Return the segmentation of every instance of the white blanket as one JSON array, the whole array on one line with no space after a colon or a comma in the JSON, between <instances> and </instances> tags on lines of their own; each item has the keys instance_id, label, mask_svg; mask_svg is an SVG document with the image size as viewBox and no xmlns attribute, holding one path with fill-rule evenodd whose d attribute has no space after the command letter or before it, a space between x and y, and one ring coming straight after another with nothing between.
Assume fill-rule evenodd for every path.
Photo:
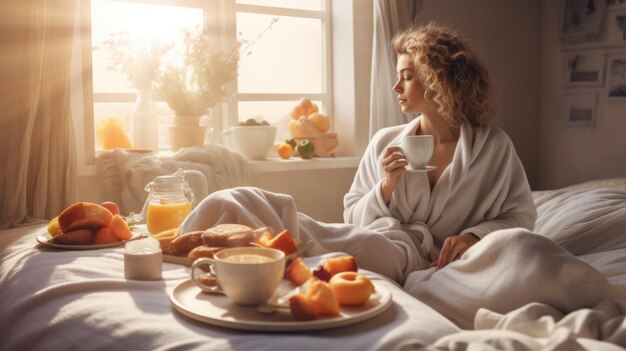
<instances>
[{"instance_id":1,"label":"white blanket","mask_svg":"<svg viewBox=\"0 0 626 351\"><path fill-rule=\"evenodd\" d=\"M464 331L446 336L429 345L417 340L406 340L396 351L421 351L432 350L442 351L451 350L459 351L466 350L567 351L578 350L607 351L620 351L626 344L626 300L604 301L591 308L579 310L566 314L549 305L537 303L531 303L504 315L483 309L478 312L476 319L476 331Z\"/></svg>"},{"instance_id":2,"label":"white blanket","mask_svg":"<svg viewBox=\"0 0 626 351\"><path fill-rule=\"evenodd\" d=\"M495 230L514 227L533 228L536 213L529 186L521 163L508 136L498 128L474 129L464 125L461 129L460 136L452 161L431 191L426 173L406 173L400 180L392 195L389 206L382 199L381 184L386 175L380 164L381 158L388 145L398 145L402 136L411 134L418 128L421 117L407 124L383 129L374 136L363 157L351 188L344 200L344 219L346 223L352 223L387 234L390 230L394 230L394 237L404 235L412 239L420 254L414 255L408 253L402 269L403 277L392 277L400 282L412 271L425 268L437 256L439 248L447 237L470 232L482 238Z\"/></svg>"},{"instance_id":3,"label":"white blanket","mask_svg":"<svg viewBox=\"0 0 626 351\"><path fill-rule=\"evenodd\" d=\"M178 151L171 157L161 157L153 153L148 154L130 153L120 149L105 152L98 156L96 163L106 186L106 195L109 200L118 203L122 213L141 212L148 194L143 188L157 176L174 174L178 168L198 170L203 173L206 179L206 185L207 193L205 193L200 178L192 175L186 178L195 194L197 200L200 200L213 191L248 184L249 178L247 161L241 154L233 152L219 145L209 144L199 147L185 148Z\"/></svg>"}]
</instances>

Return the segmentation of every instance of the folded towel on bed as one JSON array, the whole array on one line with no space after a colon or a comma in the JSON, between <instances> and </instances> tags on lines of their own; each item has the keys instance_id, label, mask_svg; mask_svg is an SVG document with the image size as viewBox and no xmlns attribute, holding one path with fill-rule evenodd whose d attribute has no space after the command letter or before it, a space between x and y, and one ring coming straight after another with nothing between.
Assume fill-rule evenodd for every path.
<instances>
[{"instance_id":1,"label":"folded towel on bed","mask_svg":"<svg viewBox=\"0 0 626 351\"><path fill-rule=\"evenodd\" d=\"M163 157L152 153L148 154L142 154L127 152L122 149L107 151L97 157L96 163L106 187L106 195L109 200L119 204L121 212L127 214L131 212L139 213L142 209L148 194L143 188L157 176L173 174L178 168L199 170L205 175L208 193L221 189L249 184L249 177L247 161L241 154L233 152L219 145L209 144L204 146L181 149L171 157ZM187 180L194 191L198 201L207 195L200 193L203 188L199 183L199 178L190 176Z\"/></svg>"}]
</instances>

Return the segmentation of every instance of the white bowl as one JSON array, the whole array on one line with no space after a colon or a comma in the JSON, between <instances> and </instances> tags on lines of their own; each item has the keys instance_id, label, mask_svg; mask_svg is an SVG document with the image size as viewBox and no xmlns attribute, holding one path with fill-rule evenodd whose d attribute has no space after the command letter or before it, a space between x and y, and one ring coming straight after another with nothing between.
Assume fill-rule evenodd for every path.
<instances>
[{"instance_id":1,"label":"white bowl","mask_svg":"<svg viewBox=\"0 0 626 351\"><path fill-rule=\"evenodd\" d=\"M272 149L277 132L277 128L274 126L235 126L223 132L228 146L229 141L236 150L245 156L248 160L265 160Z\"/></svg>"}]
</instances>

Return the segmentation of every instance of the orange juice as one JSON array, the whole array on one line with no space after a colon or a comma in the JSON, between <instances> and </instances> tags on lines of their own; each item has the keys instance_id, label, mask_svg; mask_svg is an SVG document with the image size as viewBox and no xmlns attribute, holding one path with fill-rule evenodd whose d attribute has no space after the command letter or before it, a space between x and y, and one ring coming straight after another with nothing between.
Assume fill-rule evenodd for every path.
<instances>
[{"instance_id":1,"label":"orange juice","mask_svg":"<svg viewBox=\"0 0 626 351\"><path fill-rule=\"evenodd\" d=\"M191 211L191 204L188 202L164 203L156 203L152 202L148 204L146 223L147 223L148 231L152 234L156 234L169 229L178 228L183 221Z\"/></svg>"}]
</instances>

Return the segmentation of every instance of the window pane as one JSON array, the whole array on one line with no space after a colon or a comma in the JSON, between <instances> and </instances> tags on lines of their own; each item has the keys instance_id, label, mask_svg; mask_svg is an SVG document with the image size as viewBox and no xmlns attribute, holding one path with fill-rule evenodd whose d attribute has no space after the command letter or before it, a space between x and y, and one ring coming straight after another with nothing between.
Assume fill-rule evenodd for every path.
<instances>
[{"instance_id":1,"label":"window pane","mask_svg":"<svg viewBox=\"0 0 626 351\"><path fill-rule=\"evenodd\" d=\"M279 16L277 22L255 42L250 49L251 55L243 55L240 62L238 82L238 88L241 93L323 93L323 79L322 28L321 20L302 18ZM274 16L245 13L237 13L237 30L240 39L247 39L254 38L265 30Z\"/></svg>"},{"instance_id":2,"label":"window pane","mask_svg":"<svg viewBox=\"0 0 626 351\"><path fill-rule=\"evenodd\" d=\"M277 131L276 142L281 142L291 137L288 127L291 118L289 113L293 108L294 106L298 105L299 101L248 101L246 102L239 102L238 106L239 114L239 121L244 122L249 118L255 118L257 121L266 120L269 124L277 127ZM324 108L321 102L317 101L312 101L319 106L321 112Z\"/></svg>"},{"instance_id":3,"label":"window pane","mask_svg":"<svg viewBox=\"0 0 626 351\"><path fill-rule=\"evenodd\" d=\"M318 11L322 9L322 0L259 0L237 0L236 2L239 4L246 4L264 6L280 7L289 8L309 10L318 10Z\"/></svg>"},{"instance_id":4,"label":"window pane","mask_svg":"<svg viewBox=\"0 0 626 351\"><path fill-rule=\"evenodd\" d=\"M93 76L94 92L127 92L134 91L127 81L124 75L107 69L110 62L110 52L103 44L112 33L128 32L131 43L149 43L154 40L166 43L173 43L180 42L181 29L186 28L191 29L201 26L203 22L203 14L201 9L169 6L98 0L100 1L92 1L92 44L96 48L93 52Z\"/></svg>"}]
</instances>

